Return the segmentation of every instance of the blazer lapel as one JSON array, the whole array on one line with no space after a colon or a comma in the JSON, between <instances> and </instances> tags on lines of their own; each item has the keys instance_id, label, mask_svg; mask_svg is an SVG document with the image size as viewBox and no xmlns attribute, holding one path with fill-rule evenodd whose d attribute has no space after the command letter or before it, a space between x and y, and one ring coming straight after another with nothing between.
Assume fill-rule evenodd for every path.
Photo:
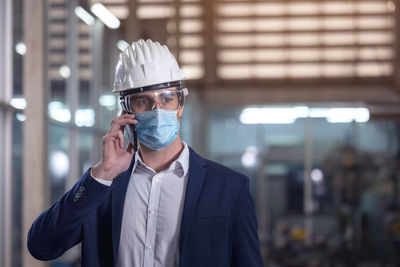
<instances>
[{"instance_id":1,"label":"blazer lapel","mask_svg":"<svg viewBox=\"0 0 400 267\"><path fill-rule=\"evenodd\" d=\"M111 214L112 234L113 256L114 265L115 267L118 255L119 244L121 229L122 220L124 204L127 188L130 178L134 164L135 158L135 153L132 158L131 166L127 170L116 177L113 182L112 199L112 209Z\"/></svg>"},{"instance_id":2,"label":"blazer lapel","mask_svg":"<svg viewBox=\"0 0 400 267\"><path fill-rule=\"evenodd\" d=\"M193 219L196 205L198 201L202 187L205 177L206 172L205 161L190 148L189 161L189 173L186 190L186 193L182 217L180 233L179 249L182 253L183 245L188 227L191 223Z\"/></svg>"}]
</instances>

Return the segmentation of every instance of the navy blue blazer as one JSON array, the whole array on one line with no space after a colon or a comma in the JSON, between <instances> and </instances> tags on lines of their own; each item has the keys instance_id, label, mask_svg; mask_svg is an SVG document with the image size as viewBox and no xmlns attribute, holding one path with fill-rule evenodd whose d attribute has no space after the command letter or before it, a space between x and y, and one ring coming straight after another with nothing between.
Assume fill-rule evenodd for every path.
<instances>
[{"instance_id":1,"label":"navy blue blazer","mask_svg":"<svg viewBox=\"0 0 400 267\"><path fill-rule=\"evenodd\" d=\"M190 148L189 174L180 231L179 256L179 267L257 267L264 266L261 256L254 205L249 190L249 181L247 177L226 167L201 157ZM115 266L117 261L124 202L128 183L133 166L133 159L129 169L116 177L111 187L100 184L91 177L89 169L81 178L64 196L35 220L29 230L27 244L29 251L37 260L51 260L60 256L66 251L77 244L82 242L82 267Z\"/></svg>"}]
</instances>

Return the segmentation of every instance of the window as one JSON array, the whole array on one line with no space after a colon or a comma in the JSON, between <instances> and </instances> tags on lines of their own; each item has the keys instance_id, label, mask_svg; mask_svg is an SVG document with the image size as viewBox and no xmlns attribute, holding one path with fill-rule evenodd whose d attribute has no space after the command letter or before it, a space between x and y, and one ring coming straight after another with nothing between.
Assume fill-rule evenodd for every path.
<instances>
[{"instance_id":1,"label":"window","mask_svg":"<svg viewBox=\"0 0 400 267\"><path fill-rule=\"evenodd\" d=\"M217 61L217 76L221 79L283 79L302 78L387 77L393 74L392 60L394 53L394 7L392 2L374 0L366 1L271 1L264 2L219 0L216 5Z\"/></svg>"}]
</instances>

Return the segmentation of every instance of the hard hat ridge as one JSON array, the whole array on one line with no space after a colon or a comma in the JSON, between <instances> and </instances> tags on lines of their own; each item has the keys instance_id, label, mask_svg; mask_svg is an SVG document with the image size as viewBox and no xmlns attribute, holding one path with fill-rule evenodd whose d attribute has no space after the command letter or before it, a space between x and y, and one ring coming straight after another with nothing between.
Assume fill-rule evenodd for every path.
<instances>
[{"instance_id":1,"label":"hard hat ridge","mask_svg":"<svg viewBox=\"0 0 400 267\"><path fill-rule=\"evenodd\" d=\"M153 60L155 58L162 58L161 47L161 45L157 42L155 43L151 43L151 52Z\"/></svg>"},{"instance_id":2,"label":"hard hat ridge","mask_svg":"<svg viewBox=\"0 0 400 267\"><path fill-rule=\"evenodd\" d=\"M137 88L141 88L159 84L167 84L176 81L182 81L184 77L175 58L169 50L167 46L161 44L150 40L141 40L134 42L120 54L115 73L114 92L120 92L130 90Z\"/></svg>"},{"instance_id":3,"label":"hard hat ridge","mask_svg":"<svg viewBox=\"0 0 400 267\"><path fill-rule=\"evenodd\" d=\"M139 64L143 64L147 63L145 57L143 53L142 46L141 48L139 43L136 43L135 46L136 58L136 62Z\"/></svg>"},{"instance_id":4,"label":"hard hat ridge","mask_svg":"<svg viewBox=\"0 0 400 267\"><path fill-rule=\"evenodd\" d=\"M152 46L150 46L147 44L148 45L144 45L142 46L144 57L149 63L152 62L152 56L150 51L150 47Z\"/></svg>"},{"instance_id":5,"label":"hard hat ridge","mask_svg":"<svg viewBox=\"0 0 400 267\"><path fill-rule=\"evenodd\" d=\"M135 54L135 53L132 46L128 46L127 51L128 51L128 55L126 56L131 60L129 60L130 62L129 67L134 67L132 66L136 65L136 63L134 59L136 57ZM123 52L121 54L127 55Z\"/></svg>"},{"instance_id":6,"label":"hard hat ridge","mask_svg":"<svg viewBox=\"0 0 400 267\"><path fill-rule=\"evenodd\" d=\"M126 83L127 78L129 81L130 77L129 73L126 72L126 70L130 68L131 63L129 59L125 53L121 53L119 57L119 60L116 67L116 73L115 75L116 79L115 83L123 84Z\"/></svg>"}]
</instances>

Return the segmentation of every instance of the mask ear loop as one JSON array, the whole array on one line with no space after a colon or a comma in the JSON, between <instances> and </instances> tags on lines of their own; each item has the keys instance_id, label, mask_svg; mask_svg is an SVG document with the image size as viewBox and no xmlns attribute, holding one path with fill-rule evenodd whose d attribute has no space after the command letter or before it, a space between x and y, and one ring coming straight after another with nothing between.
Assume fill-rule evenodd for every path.
<instances>
[{"instance_id":1,"label":"mask ear loop","mask_svg":"<svg viewBox=\"0 0 400 267\"><path fill-rule=\"evenodd\" d=\"M128 125L128 126L131 130L133 134L134 143L133 145L135 153L138 149L138 145L137 134L136 126L131 124ZM128 109L127 109L124 97L121 96L120 98L121 100L121 105L123 110L128 114L135 114L133 113L128 111Z\"/></svg>"}]
</instances>

